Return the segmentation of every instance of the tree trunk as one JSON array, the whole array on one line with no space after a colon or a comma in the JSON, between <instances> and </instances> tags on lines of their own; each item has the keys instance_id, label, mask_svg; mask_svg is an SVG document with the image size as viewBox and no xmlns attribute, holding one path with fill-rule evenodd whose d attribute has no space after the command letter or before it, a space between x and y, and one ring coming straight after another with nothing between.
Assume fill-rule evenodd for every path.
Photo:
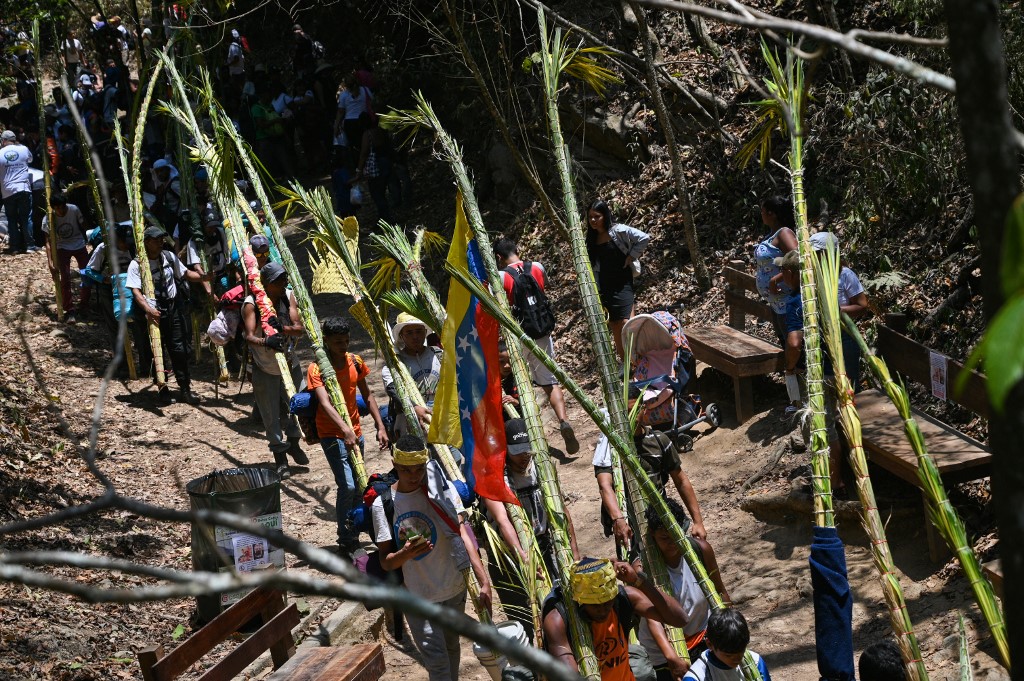
<instances>
[{"instance_id":1,"label":"tree trunk","mask_svg":"<svg viewBox=\"0 0 1024 681\"><path fill-rule=\"evenodd\" d=\"M694 269L694 273L700 290L704 293L711 288L711 280L706 263L701 253L691 207L690 196L679 155L671 116L667 109L661 92L655 65L655 37L649 29L644 9L632 0L629 3L634 12L640 28L647 78L658 120L664 134L670 159L680 215L682 220L684 236Z\"/></svg>"},{"instance_id":2,"label":"tree trunk","mask_svg":"<svg viewBox=\"0 0 1024 681\"><path fill-rule=\"evenodd\" d=\"M998 2L994 0L945 0L952 69L956 81L960 123L966 151L968 177L973 190L976 221L981 240L984 305L986 319L991 320L1004 302L1000 270L1005 220L1014 199L1020 191L1020 170L1007 94L1007 74L998 19ZM1004 412L994 411L989 424L989 438L993 456L992 487L1000 538L999 548L1004 576L1004 602L1011 605L1005 608L1013 679L1024 680L1024 610L1011 604L1024 602L1024 518L1019 511L1024 507L1024 461L1021 435L1024 431L1024 382L1018 382L1006 400Z\"/></svg>"}]
</instances>

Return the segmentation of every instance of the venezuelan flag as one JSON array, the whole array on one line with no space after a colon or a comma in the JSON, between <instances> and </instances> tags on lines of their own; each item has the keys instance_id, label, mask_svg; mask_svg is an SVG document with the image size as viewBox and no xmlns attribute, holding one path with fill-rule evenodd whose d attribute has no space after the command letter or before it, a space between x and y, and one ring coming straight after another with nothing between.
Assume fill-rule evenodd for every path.
<instances>
[{"instance_id":1,"label":"venezuelan flag","mask_svg":"<svg viewBox=\"0 0 1024 681\"><path fill-rule=\"evenodd\" d=\"M443 357L428 438L432 442L456 446L463 452L468 483L481 497L511 503L519 503L505 483L504 473L507 444L505 439L501 400L502 391L498 363L499 328L497 322L483 311L477 299L456 280L452 278L446 307L447 317L442 331ZM461 193L456 202L456 224L447 260L455 266L463 268L481 281L487 281L477 242L473 237L464 213Z\"/></svg>"}]
</instances>

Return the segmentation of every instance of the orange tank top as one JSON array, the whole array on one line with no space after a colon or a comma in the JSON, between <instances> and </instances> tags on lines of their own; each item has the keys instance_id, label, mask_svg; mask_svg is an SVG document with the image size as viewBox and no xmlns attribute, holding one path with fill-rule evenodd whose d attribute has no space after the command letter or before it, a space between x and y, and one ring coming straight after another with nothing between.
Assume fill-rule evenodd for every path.
<instances>
[{"instance_id":1,"label":"orange tank top","mask_svg":"<svg viewBox=\"0 0 1024 681\"><path fill-rule=\"evenodd\" d=\"M629 663L629 657L627 633L620 624L616 611L612 610L608 618L603 622L590 622L596 656L600 664L602 681L636 681Z\"/></svg>"}]
</instances>

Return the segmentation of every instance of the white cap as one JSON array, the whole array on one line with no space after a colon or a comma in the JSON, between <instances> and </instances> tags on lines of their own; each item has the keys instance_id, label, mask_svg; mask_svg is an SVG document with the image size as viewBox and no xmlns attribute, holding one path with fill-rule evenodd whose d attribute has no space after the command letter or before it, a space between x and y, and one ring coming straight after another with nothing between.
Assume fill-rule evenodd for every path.
<instances>
[{"instance_id":1,"label":"white cap","mask_svg":"<svg viewBox=\"0 0 1024 681\"><path fill-rule=\"evenodd\" d=\"M839 246L838 239L833 232L818 232L810 236L810 242L814 251L822 251L831 247L838 250Z\"/></svg>"}]
</instances>

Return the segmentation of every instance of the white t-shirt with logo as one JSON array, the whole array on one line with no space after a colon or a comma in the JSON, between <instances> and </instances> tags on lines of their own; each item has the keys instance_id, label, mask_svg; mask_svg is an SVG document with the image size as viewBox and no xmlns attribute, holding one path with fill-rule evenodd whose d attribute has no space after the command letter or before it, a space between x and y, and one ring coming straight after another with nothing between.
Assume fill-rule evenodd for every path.
<instances>
[{"instance_id":1,"label":"white t-shirt with logo","mask_svg":"<svg viewBox=\"0 0 1024 681\"><path fill-rule=\"evenodd\" d=\"M466 589L465 581L453 557L454 544L449 537L450 529L431 506L422 490L410 493L397 492L393 487L394 513L394 526L389 525L381 497L376 498L371 508L375 539L378 544L393 540L397 551L404 545L406 533L414 532L425 536L435 547L425 555L405 562L402 567L405 587L426 600L437 603L456 597ZM453 485L449 484L445 494L460 515L464 514L464 507Z\"/></svg>"},{"instance_id":2,"label":"white t-shirt with logo","mask_svg":"<svg viewBox=\"0 0 1024 681\"><path fill-rule=\"evenodd\" d=\"M0 148L0 170L2 174L0 181L0 193L4 199L20 192L30 192L32 188L32 181L29 169L29 164L33 159L33 154L22 144L8 144Z\"/></svg>"},{"instance_id":3,"label":"white t-shirt with logo","mask_svg":"<svg viewBox=\"0 0 1024 681\"><path fill-rule=\"evenodd\" d=\"M53 212L54 223L56 227L57 248L60 250L75 251L85 248L86 243L82 228L83 224L83 218L80 209L73 204L68 204L66 212L63 217ZM44 216L41 228L44 233L49 234L49 218Z\"/></svg>"}]
</instances>

